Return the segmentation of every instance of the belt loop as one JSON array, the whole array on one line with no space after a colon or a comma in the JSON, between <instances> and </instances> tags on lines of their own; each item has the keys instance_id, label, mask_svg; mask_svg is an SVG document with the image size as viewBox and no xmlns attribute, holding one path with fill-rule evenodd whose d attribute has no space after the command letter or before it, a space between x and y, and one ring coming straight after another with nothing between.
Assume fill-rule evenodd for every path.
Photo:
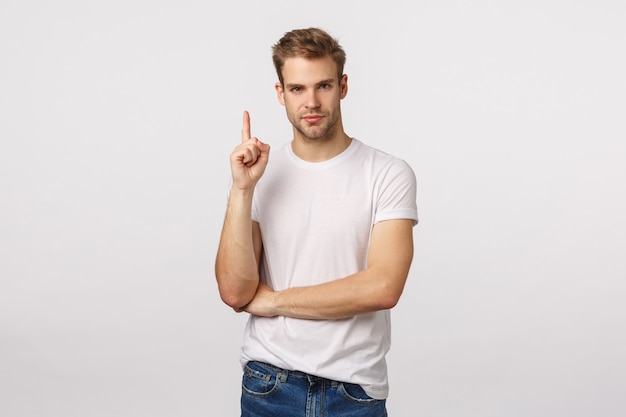
<instances>
[{"instance_id":1,"label":"belt loop","mask_svg":"<svg viewBox=\"0 0 626 417\"><path fill-rule=\"evenodd\" d=\"M280 370L277 374L277 379L279 379L281 383L285 383L287 381L288 371L284 370Z\"/></svg>"}]
</instances>

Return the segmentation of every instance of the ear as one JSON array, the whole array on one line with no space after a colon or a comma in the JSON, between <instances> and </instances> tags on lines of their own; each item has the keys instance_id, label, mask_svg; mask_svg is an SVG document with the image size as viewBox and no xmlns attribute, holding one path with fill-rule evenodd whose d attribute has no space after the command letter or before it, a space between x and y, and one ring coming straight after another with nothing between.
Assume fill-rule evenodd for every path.
<instances>
[{"instance_id":1,"label":"ear","mask_svg":"<svg viewBox=\"0 0 626 417\"><path fill-rule=\"evenodd\" d=\"M282 84L279 82L278 81L275 85L275 89L277 93L277 97L279 102L283 105L285 105L284 94L284 90Z\"/></svg>"},{"instance_id":2,"label":"ear","mask_svg":"<svg viewBox=\"0 0 626 417\"><path fill-rule=\"evenodd\" d=\"M348 90L348 78L347 74L343 74L340 80L340 98L342 99L346 97Z\"/></svg>"}]
</instances>

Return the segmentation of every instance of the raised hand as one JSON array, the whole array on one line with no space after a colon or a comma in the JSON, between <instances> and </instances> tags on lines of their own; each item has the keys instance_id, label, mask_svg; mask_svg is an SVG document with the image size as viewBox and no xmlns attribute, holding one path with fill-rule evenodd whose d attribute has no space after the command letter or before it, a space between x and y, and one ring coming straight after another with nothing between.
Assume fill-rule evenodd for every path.
<instances>
[{"instance_id":1,"label":"raised hand","mask_svg":"<svg viewBox=\"0 0 626 417\"><path fill-rule=\"evenodd\" d=\"M263 143L255 137L251 137L250 130L250 117L248 112L244 111L243 116L242 139L242 143L235 148L230 156L231 168L233 179L233 186L243 189L254 187L263 174L268 162L270 146Z\"/></svg>"}]
</instances>

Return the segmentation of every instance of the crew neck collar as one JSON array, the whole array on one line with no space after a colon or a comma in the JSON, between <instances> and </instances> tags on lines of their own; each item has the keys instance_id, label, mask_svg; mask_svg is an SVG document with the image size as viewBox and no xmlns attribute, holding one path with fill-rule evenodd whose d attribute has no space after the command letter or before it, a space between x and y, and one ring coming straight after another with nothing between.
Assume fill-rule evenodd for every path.
<instances>
[{"instance_id":1,"label":"crew neck collar","mask_svg":"<svg viewBox=\"0 0 626 417\"><path fill-rule=\"evenodd\" d=\"M356 149L360 143L357 139L351 137L351 141L347 148L337 155L327 160L318 162L312 162L306 161L300 158L294 153L290 142L286 146L286 150L290 160L300 167L307 169L324 169L339 164L348 158Z\"/></svg>"}]
</instances>

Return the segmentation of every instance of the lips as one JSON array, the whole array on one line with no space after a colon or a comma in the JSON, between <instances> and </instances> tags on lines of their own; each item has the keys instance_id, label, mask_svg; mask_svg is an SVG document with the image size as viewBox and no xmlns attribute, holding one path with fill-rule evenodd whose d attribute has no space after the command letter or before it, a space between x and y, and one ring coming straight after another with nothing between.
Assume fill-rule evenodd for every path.
<instances>
[{"instance_id":1,"label":"lips","mask_svg":"<svg viewBox=\"0 0 626 417\"><path fill-rule=\"evenodd\" d=\"M307 115L309 116L304 116L303 119L304 120L308 123L310 124L314 124L320 121L323 117L324 116L318 115Z\"/></svg>"}]
</instances>

